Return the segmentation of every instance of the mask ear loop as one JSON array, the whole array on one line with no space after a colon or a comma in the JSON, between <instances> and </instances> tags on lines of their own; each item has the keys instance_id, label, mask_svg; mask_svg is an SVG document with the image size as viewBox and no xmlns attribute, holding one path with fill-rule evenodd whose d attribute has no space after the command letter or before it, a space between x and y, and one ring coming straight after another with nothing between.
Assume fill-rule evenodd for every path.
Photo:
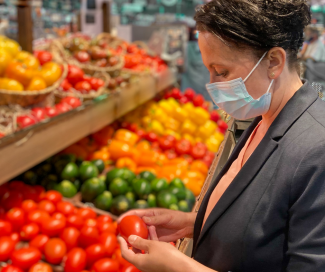
<instances>
[{"instance_id":1,"label":"mask ear loop","mask_svg":"<svg viewBox=\"0 0 325 272\"><path fill-rule=\"evenodd\" d=\"M268 94L269 93L274 81L274 79L272 79L272 80L266 94Z\"/></svg>"},{"instance_id":2,"label":"mask ear loop","mask_svg":"<svg viewBox=\"0 0 325 272\"><path fill-rule=\"evenodd\" d=\"M246 81L256 69L264 58L268 52L269 51L265 52L263 56L262 57L255 66L249 74L244 80L245 83Z\"/></svg>"}]
</instances>

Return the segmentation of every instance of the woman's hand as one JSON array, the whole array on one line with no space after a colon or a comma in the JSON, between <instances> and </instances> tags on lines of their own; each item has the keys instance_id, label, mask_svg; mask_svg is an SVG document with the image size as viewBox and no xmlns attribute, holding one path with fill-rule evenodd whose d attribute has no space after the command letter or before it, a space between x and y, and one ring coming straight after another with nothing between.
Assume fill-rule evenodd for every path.
<instances>
[{"instance_id":1,"label":"woman's hand","mask_svg":"<svg viewBox=\"0 0 325 272\"><path fill-rule=\"evenodd\" d=\"M176 211L165 209L146 209L144 210L134 210L127 213L122 216L119 221L124 217L128 215L137 215L142 218L145 223L149 226L149 230L150 234L152 240L157 240L165 242L172 242L184 237L192 238L193 234L194 225L197 213L188 213Z\"/></svg>"},{"instance_id":2,"label":"woman's hand","mask_svg":"<svg viewBox=\"0 0 325 272\"><path fill-rule=\"evenodd\" d=\"M136 253L131 249L129 249L127 243L122 237L118 237L121 248L122 257L137 267L140 271L145 272L198 272L196 271L205 272L216 272L206 267L192 259L188 257L179 251L173 246L168 243L143 239L135 235L131 235L128 240L132 247L147 252L144 254L140 253Z\"/></svg>"}]
</instances>

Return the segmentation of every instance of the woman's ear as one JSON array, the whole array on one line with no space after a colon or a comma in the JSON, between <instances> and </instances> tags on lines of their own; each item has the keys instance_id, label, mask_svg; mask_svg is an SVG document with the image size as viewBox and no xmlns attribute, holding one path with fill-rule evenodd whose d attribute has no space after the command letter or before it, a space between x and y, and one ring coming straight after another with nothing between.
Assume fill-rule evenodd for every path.
<instances>
[{"instance_id":1,"label":"woman's ear","mask_svg":"<svg viewBox=\"0 0 325 272\"><path fill-rule=\"evenodd\" d=\"M275 47L268 51L267 58L269 61L270 62L268 70L268 74L271 79L275 79L279 77L281 74L286 64L286 53L284 49L280 47Z\"/></svg>"}]
</instances>

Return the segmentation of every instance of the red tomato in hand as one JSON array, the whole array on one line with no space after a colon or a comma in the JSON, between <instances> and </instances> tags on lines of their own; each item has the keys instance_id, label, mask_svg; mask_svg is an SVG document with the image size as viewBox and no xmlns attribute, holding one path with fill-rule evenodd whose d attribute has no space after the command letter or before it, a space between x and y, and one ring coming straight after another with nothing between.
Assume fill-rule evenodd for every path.
<instances>
[{"instance_id":1,"label":"red tomato in hand","mask_svg":"<svg viewBox=\"0 0 325 272\"><path fill-rule=\"evenodd\" d=\"M119 265L118 261L108 258L104 258L95 262L91 269L91 271L98 272L118 272L119 270Z\"/></svg>"},{"instance_id":2,"label":"red tomato in hand","mask_svg":"<svg viewBox=\"0 0 325 272\"><path fill-rule=\"evenodd\" d=\"M55 219L54 217L42 222L41 229L41 231L42 233L47 235L50 237L54 237L59 235L65 227L66 226L66 222L63 220Z\"/></svg>"},{"instance_id":3,"label":"red tomato in hand","mask_svg":"<svg viewBox=\"0 0 325 272\"><path fill-rule=\"evenodd\" d=\"M47 212L39 210L33 210L35 211L30 211L27 216L27 222L33 223L37 223L40 227L41 226L43 222L49 220L50 218L49 214Z\"/></svg>"},{"instance_id":4,"label":"red tomato in hand","mask_svg":"<svg viewBox=\"0 0 325 272\"><path fill-rule=\"evenodd\" d=\"M130 215L123 218L119 224L118 227L120 235L121 235L127 242L130 235L136 235L144 239L148 239L148 230L146 225L142 219L138 216L134 215Z\"/></svg>"},{"instance_id":5,"label":"red tomato in hand","mask_svg":"<svg viewBox=\"0 0 325 272\"><path fill-rule=\"evenodd\" d=\"M22 203L21 208L27 213L31 211L35 210L39 207L38 206L33 200L27 199L29 200L24 200Z\"/></svg>"},{"instance_id":6,"label":"red tomato in hand","mask_svg":"<svg viewBox=\"0 0 325 272\"><path fill-rule=\"evenodd\" d=\"M40 234L35 237L35 238L30 241L29 245L32 247L39 249L41 253L44 253L45 246L48 241L49 241L49 237L48 236L43 234Z\"/></svg>"},{"instance_id":7,"label":"red tomato in hand","mask_svg":"<svg viewBox=\"0 0 325 272\"><path fill-rule=\"evenodd\" d=\"M12 224L14 232L15 231L20 231L21 227L25 224L25 215L24 211L20 208L13 208L9 210L6 215L6 219Z\"/></svg>"},{"instance_id":8,"label":"red tomato in hand","mask_svg":"<svg viewBox=\"0 0 325 272\"><path fill-rule=\"evenodd\" d=\"M7 265L5 266L1 269L1 272L22 272L24 271L19 268L12 265Z\"/></svg>"},{"instance_id":9,"label":"red tomato in hand","mask_svg":"<svg viewBox=\"0 0 325 272\"><path fill-rule=\"evenodd\" d=\"M35 223L31 223L24 225L21 229L20 234L21 240L25 241L29 241L36 237L38 235L39 231L39 226Z\"/></svg>"},{"instance_id":10,"label":"red tomato in hand","mask_svg":"<svg viewBox=\"0 0 325 272\"><path fill-rule=\"evenodd\" d=\"M62 201L62 196L59 192L52 190L48 190L50 191L47 191L44 197L45 199L50 201L54 204L56 204L61 201Z\"/></svg>"},{"instance_id":11,"label":"red tomato in hand","mask_svg":"<svg viewBox=\"0 0 325 272\"><path fill-rule=\"evenodd\" d=\"M2 206L7 210L9 210L15 207L20 207L23 201L23 195L21 192L15 191L7 191L3 196L1 200L1 206Z\"/></svg>"},{"instance_id":12,"label":"red tomato in hand","mask_svg":"<svg viewBox=\"0 0 325 272\"><path fill-rule=\"evenodd\" d=\"M0 220L0 236L9 236L12 232L12 224L9 222L4 220Z\"/></svg>"},{"instance_id":13,"label":"red tomato in hand","mask_svg":"<svg viewBox=\"0 0 325 272\"><path fill-rule=\"evenodd\" d=\"M44 263L37 263L35 264L30 268L28 272L53 272L53 271L52 267L48 264Z\"/></svg>"},{"instance_id":14,"label":"red tomato in hand","mask_svg":"<svg viewBox=\"0 0 325 272\"><path fill-rule=\"evenodd\" d=\"M68 73L67 78L70 83L74 85L75 84L78 82L83 80L84 73L83 70L78 67L73 65L69 65L68 68Z\"/></svg>"},{"instance_id":15,"label":"red tomato in hand","mask_svg":"<svg viewBox=\"0 0 325 272\"><path fill-rule=\"evenodd\" d=\"M13 240L10 237L6 236L0 238L0 261L2 262L6 262L10 257L15 248L15 244Z\"/></svg>"},{"instance_id":16,"label":"red tomato in hand","mask_svg":"<svg viewBox=\"0 0 325 272\"><path fill-rule=\"evenodd\" d=\"M41 257L41 253L38 249L30 247L28 248L24 248L14 251L11 256L12 265L15 266L16 266L24 270L26 270L30 268L31 266L40 261Z\"/></svg>"},{"instance_id":17,"label":"red tomato in hand","mask_svg":"<svg viewBox=\"0 0 325 272\"><path fill-rule=\"evenodd\" d=\"M73 215L70 215L67 219L67 226L70 227L74 227L78 229L82 229L81 228L83 225L84 220L83 219L81 216L72 214Z\"/></svg>"},{"instance_id":18,"label":"red tomato in hand","mask_svg":"<svg viewBox=\"0 0 325 272\"><path fill-rule=\"evenodd\" d=\"M92 90L92 86L86 81L81 81L77 83L76 83L74 87L76 90L82 93L87 93L91 91Z\"/></svg>"},{"instance_id":19,"label":"red tomato in hand","mask_svg":"<svg viewBox=\"0 0 325 272\"><path fill-rule=\"evenodd\" d=\"M74 248L67 254L67 258L65 262L64 271L67 272L79 272L83 271L86 266L86 255L85 251L81 248Z\"/></svg>"},{"instance_id":20,"label":"red tomato in hand","mask_svg":"<svg viewBox=\"0 0 325 272\"><path fill-rule=\"evenodd\" d=\"M78 210L77 215L81 216L84 220L89 219L89 218L96 219L97 215L96 214L92 209L88 208L82 208Z\"/></svg>"},{"instance_id":21,"label":"red tomato in hand","mask_svg":"<svg viewBox=\"0 0 325 272\"><path fill-rule=\"evenodd\" d=\"M84 248L96 243L98 243L99 235L97 228L85 226L81 229L79 239L79 245Z\"/></svg>"},{"instance_id":22,"label":"red tomato in hand","mask_svg":"<svg viewBox=\"0 0 325 272\"><path fill-rule=\"evenodd\" d=\"M104 258L106 255L106 251L104 245L100 244L94 244L86 248L85 253L86 251L87 261L87 267L90 268L91 268L94 263L100 259Z\"/></svg>"},{"instance_id":23,"label":"red tomato in hand","mask_svg":"<svg viewBox=\"0 0 325 272\"><path fill-rule=\"evenodd\" d=\"M63 230L60 236L60 238L65 242L68 251L73 248L78 246L78 240L80 235L80 231L77 229L73 227L68 227Z\"/></svg>"},{"instance_id":24,"label":"red tomato in hand","mask_svg":"<svg viewBox=\"0 0 325 272\"><path fill-rule=\"evenodd\" d=\"M113 233L105 232L101 234L99 240L101 244L105 247L106 253L108 256L112 256L115 250L117 245L118 245L118 241L116 236L115 233Z\"/></svg>"},{"instance_id":25,"label":"red tomato in hand","mask_svg":"<svg viewBox=\"0 0 325 272\"><path fill-rule=\"evenodd\" d=\"M42 200L38 205L39 210L42 210L46 212L51 215L52 214L54 213L56 209L54 204L51 201L47 200Z\"/></svg>"},{"instance_id":26,"label":"red tomato in hand","mask_svg":"<svg viewBox=\"0 0 325 272\"><path fill-rule=\"evenodd\" d=\"M59 212L63 214L63 215L68 216L73 215L75 211L75 207L70 203L68 202L62 201L58 203L57 202L56 208L58 213Z\"/></svg>"},{"instance_id":27,"label":"red tomato in hand","mask_svg":"<svg viewBox=\"0 0 325 272\"><path fill-rule=\"evenodd\" d=\"M65 244L61 239L57 238L52 238L46 243L44 251L45 258L47 261L48 262L52 264L60 264L62 261L67 251L66 245Z\"/></svg>"}]
</instances>

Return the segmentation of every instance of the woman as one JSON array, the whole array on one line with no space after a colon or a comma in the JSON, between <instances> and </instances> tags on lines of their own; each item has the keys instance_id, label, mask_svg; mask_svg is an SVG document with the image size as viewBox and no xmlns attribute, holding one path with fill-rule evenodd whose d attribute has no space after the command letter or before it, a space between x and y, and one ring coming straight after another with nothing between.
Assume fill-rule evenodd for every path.
<instances>
[{"instance_id":1,"label":"woman","mask_svg":"<svg viewBox=\"0 0 325 272\"><path fill-rule=\"evenodd\" d=\"M137 254L127 248L126 241L120 237L120 241L123 257L145 272L176 271L188 272L233 271L262 272L316 272L325 271L325 104L319 98L308 82L301 82L296 69L297 53L303 42L303 30L310 21L310 14L307 0L214 0L197 11L195 18L200 32L199 43L204 62L210 72L210 83L206 87L217 105L238 119L256 118L239 141L225 166L208 191L197 214L155 209L130 212L140 215L149 227L151 242L131 235L129 241L134 248L145 250L147 254ZM194 238L193 259L184 255L165 242L172 241L185 236Z\"/></svg>"}]
</instances>

